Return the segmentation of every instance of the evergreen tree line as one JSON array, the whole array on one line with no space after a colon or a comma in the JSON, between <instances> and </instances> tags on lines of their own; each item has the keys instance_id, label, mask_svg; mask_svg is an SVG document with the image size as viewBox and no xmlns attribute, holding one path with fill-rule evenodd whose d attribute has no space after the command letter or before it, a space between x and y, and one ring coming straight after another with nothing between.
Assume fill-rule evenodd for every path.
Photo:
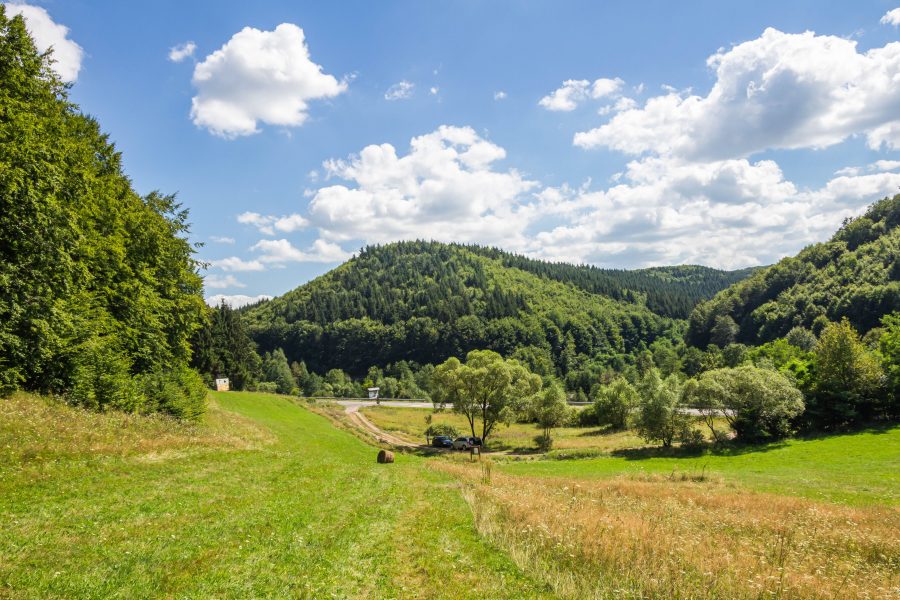
<instances>
[{"instance_id":1,"label":"evergreen tree line","mask_svg":"<svg viewBox=\"0 0 900 600\"><path fill-rule=\"evenodd\" d=\"M191 354L190 338L203 319L202 282L188 237L187 214L173 197L157 193L139 196L123 172L120 154L93 118L84 115L68 98L68 89L52 69L52 53L39 54L21 16L9 18L0 4L0 394L22 389L60 395L77 404L93 408L166 413L185 418L196 417L204 408L205 390L196 372L187 367Z\"/></svg>"}]
</instances>

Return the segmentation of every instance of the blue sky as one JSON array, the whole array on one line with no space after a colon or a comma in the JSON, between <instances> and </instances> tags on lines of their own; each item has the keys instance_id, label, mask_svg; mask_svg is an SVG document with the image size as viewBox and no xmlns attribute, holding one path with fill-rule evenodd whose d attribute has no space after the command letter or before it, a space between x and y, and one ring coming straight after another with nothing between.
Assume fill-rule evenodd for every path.
<instances>
[{"instance_id":1,"label":"blue sky","mask_svg":"<svg viewBox=\"0 0 900 600\"><path fill-rule=\"evenodd\" d=\"M897 2L613 3L579 2L102 2L49 0L7 7L24 15L39 45L53 44L60 57L59 71L73 81L72 98L99 121L124 154L125 166L139 192L175 192L191 211L194 241L204 243L199 256L208 262L207 295L233 298L280 294L332 268L365 244L420 238L491 244L540 258L627 268L691 262L726 268L769 263L827 237L843 219L900 187L900 17Z\"/></svg>"}]
</instances>

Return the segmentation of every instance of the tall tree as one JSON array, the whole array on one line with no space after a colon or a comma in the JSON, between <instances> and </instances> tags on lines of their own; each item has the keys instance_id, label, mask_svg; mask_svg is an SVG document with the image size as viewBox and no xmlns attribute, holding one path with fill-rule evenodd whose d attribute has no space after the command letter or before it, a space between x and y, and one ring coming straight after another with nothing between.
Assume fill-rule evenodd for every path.
<instances>
[{"instance_id":1,"label":"tall tree","mask_svg":"<svg viewBox=\"0 0 900 600\"><path fill-rule=\"evenodd\" d=\"M122 168L120 155L93 119L85 116L68 100L67 91L51 67L52 53L38 54L20 16L9 19L0 5L0 321L0 392L20 387L59 394L89 406L196 415L202 410L203 393L178 394L200 382L186 367L190 357L189 339L200 325L203 313L202 282L188 236L187 214L172 196L155 193L142 197L135 193ZM188 408L182 401L197 404Z\"/></svg>"},{"instance_id":2,"label":"tall tree","mask_svg":"<svg viewBox=\"0 0 900 600\"><path fill-rule=\"evenodd\" d=\"M830 323L822 332L814 353L815 380L809 404L808 413L814 424L827 428L834 428L856 423L876 415L879 397L883 392L883 373L879 360L862 342L859 335L847 319L837 323Z\"/></svg>"},{"instance_id":3,"label":"tall tree","mask_svg":"<svg viewBox=\"0 0 900 600\"><path fill-rule=\"evenodd\" d=\"M541 389L542 383L541 378L516 361L503 359L498 353L486 349L468 352L465 365L453 356L437 367L433 373L432 400L436 406L443 407L449 403L453 403L453 411L466 417L473 436L477 436L475 426L477 421L481 422L481 438L485 444L497 423L510 423L516 414L522 413L531 397Z\"/></svg>"}]
</instances>

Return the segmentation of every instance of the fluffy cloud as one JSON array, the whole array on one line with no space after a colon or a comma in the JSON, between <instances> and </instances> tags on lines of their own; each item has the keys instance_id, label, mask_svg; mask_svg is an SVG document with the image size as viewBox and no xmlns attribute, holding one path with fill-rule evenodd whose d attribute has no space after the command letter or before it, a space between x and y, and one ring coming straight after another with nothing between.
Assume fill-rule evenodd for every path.
<instances>
[{"instance_id":1,"label":"fluffy cloud","mask_svg":"<svg viewBox=\"0 0 900 600\"><path fill-rule=\"evenodd\" d=\"M501 90L494 93L494 100L498 101L507 98L507 94L506 92Z\"/></svg>"},{"instance_id":2,"label":"fluffy cloud","mask_svg":"<svg viewBox=\"0 0 900 600\"><path fill-rule=\"evenodd\" d=\"M53 68L64 82L74 82L77 78L80 69L83 56L83 49L75 42L68 37L69 31L68 27L55 22L44 8L20 3L5 3L6 15L11 18L16 15L21 15L25 20L27 28L34 40L36 47L41 53L52 47L54 63Z\"/></svg>"},{"instance_id":3,"label":"fluffy cloud","mask_svg":"<svg viewBox=\"0 0 900 600\"><path fill-rule=\"evenodd\" d=\"M592 83L587 80L570 80L564 81L562 87L556 90L549 95L540 99L539 105L548 110L555 111L572 111L582 102L590 98L596 99L614 96L618 94L624 82L618 78L613 79L601 78Z\"/></svg>"},{"instance_id":4,"label":"fluffy cloud","mask_svg":"<svg viewBox=\"0 0 900 600\"><path fill-rule=\"evenodd\" d=\"M357 240L384 242L400 239L422 238L451 241L477 241L515 247L522 242L525 227L531 216L526 194L537 186L516 171L495 169L495 163L505 157L504 149L482 138L472 128L443 126L435 131L412 139L409 153L400 157L391 144L370 145L348 160L329 161L324 164L329 177L349 181L350 185L332 185L318 189L309 204L309 221L320 230L323 238L336 241Z\"/></svg>"},{"instance_id":5,"label":"fluffy cloud","mask_svg":"<svg viewBox=\"0 0 900 600\"><path fill-rule=\"evenodd\" d=\"M411 82L404 80L393 85L385 92L384 96L385 100L393 101L411 98L414 92L415 85Z\"/></svg>"},{"instance_id":6,"label":"fluffy cloud","mask_svg":"<svg viewBox=\"0 0 900 600\"><path fill-rule=\"evenodd\" d=\"M345 251L337 244L320 239L316 240L307 250L303 251L296 248L286 239L277 240L261 240L250 249L262 253L259 259L261 263L280 265L291 262L318 262L327 263L344 261L352 257L351 253Z\"/></svg>"},{"instance_id":7,"label":"fluffy cloud","mask_svg":"<svg viewBox=\"0 0 900 600\"><path fill-rule=\"evenodd\" d=\"M226 44L196 65L193 76L193 83L198 93L193 97L191 115L194 123L221 137L230 138L258 133L258 122L279 126L300 126L307 119L308 101L334 97L347 90L347 83L323 72L322 67L311 61L303 30L296 25L285 23L276 27L274 31L263 31L248 27L235 34Z\"/></svg>"},{"instance_id":8,"label":"fluffy cloud","mask_svg":"<svg viewBox=\"0 0 900 600\"><path fill-rule=\"evenodd\" d=\"M238 308L264 300L269 300L273 296L265 295L250 296L246 295L226 295L218 294L206 298L207 305L214 307L218 306L224 302L224 303L232 308Z\"/></svg>"},{"instance_id":9,"label":"fluffy cloud","mask_svg":"<svg viewBox=\"0 0 900 600\"><path fill-rule=\"evenodd\" d=\"M896 8L889 11L880 19L880 24L889 24L895 26L895 27L900 26L900 8Z\"/></svg>"},{"instance_id":10,"label":"fluffy cloud","mask_svg":"<svg viewBox=\"0 0 900 600\"><path fill-rule=\"evenodd\" d=\"M299 214L293 214L282 216L263 215L253 212L246 212L239 215L237 219L239 223L253 225L261 232L267 235L275 235L275 230L285 233L289 233L303 229L308 225L308 221Z\"/></svg>"},{"instance_id":11,"label":"fluffy cloud","mask_svg":"<svg viewBox=\"0 0 900 600\"><path fill-rule=\"evenodd\" d=\"M252 271L262 271L266 268L264 264L257 260L246 261L238 257L233 256L227 258L207 261L210 267L217 268L227 271L241 272Z\"/></svg>"},{"instance_id":12,"label":"fluffy cloud","mask_svg":"<svg viewBox=\"0 0 900 600\"><path fill-rule=\"evenodd\" d=\"M204 278L205 287L213 289L222 288L244 288L247 286L231 275L217 275L214 274L208 275Z\"/></svg>"},{"instance_id":13,"label":"fluffy cloud","mask_svg":"<svg viewBox=\"0 0 900 600\"><path fill-rule=\"evenodd\" d=\"M229 244L234 244L236 239L230 237L211 235L210 240L216 243Z\"/></svg>"},{"instance_id":14,"label":"fluffy cloud","mask_svg":"<svg viewBox=\"0 0 900 600\"><path fill-rule=\"evenodd\" d=\"M183 44L177 45L171 48L168 55L168 59L172 62L178 63L189 57L193 56L196 49L196 45L193 41L189 41Z\"/></svg>"},{"instance_id":15,"label":"fluffy cloud","mask_svg":"<svg viewBox=\"0 0 900 600\"><path fill-rule=\"evenodd\" d=\"M865 133L870 147L900 148L900 41L862 53L857 52L855 41L812 33L788 34L769 28L758 38L719 52L708 59L707 65L715 71L716 81L708 95L702 96L674 91L649 99L642 108L635 108L618 113L601 127L574 135L574 144L585 148L606 147L630 154L653 153L707 161L744 157L771 148L822 148L836 144L857 133Z\"/></svg>"},{"instance_id":16,"label":"fluffy cloud","mask_svg":"<svg viewBox=\"0 0 900 600\"><path fill-rule=\"evenodd\" d=\"M617 185L602 191L551 189L542 192L542 213L557 217L563 224L535 233L523 251L542 258L618 266L629 266L694 263L729 268L771 263L809 243L825 239L839 226L843 218L858 214L872 201L893 193L900 184L900 174L890 173L836 177L818 190L800 190L784 177L776 162L738 159L698 163L668 158L648 158L630 163Z\"/></svg>"}]
</instances>

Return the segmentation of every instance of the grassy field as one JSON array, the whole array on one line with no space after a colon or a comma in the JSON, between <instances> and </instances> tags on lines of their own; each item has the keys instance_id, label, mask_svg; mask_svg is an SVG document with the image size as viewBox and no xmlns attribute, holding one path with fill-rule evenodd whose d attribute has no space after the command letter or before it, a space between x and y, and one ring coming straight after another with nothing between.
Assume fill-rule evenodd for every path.
<instances>
[{"instance_id":1,"label":"grassy field","mask_svg":"<svg viewBox=\"0 0 900 600\"><path fill-rule=\"evenodd\" d=\"M393 466L375 465L375 449L287 399L263 394L216 393L205 424L189 428L165 419L92 414L21 395L0 404L0 597L21 598L149 597L450 598L463 594L491 598L551 597L546 586L524 574L505 554L477 537L469 510L449 475L423 468L422 458L401 455Z\"/></svg>"},{"instance_id":2,"label":"grassy field","mask_svg":"<svg viewBox=\"0 0 900 600\"><path fill-rule=\"evenodd\" d=\"M491 467L490 463L472 465L462 461L433 461L434 468L451 473L461 481L482 536L503 548L534 576L546 581L562 596L576 598L713 598L742 599L775 598L896 598L900 592L900 512L895 508L880 506L857 507L735 488L709 477L635 479L627 476L575 480L559 477L515 476Z\"/></svg>"},{"instance_id":3,"label":"grassy field","mask_svg":"<svg viewBox=\"0 0 900 600\"><path fill-rule=\"evenodd\" d=\"M161 418L89 413L22 394L0 405L0 598L154 597L457 598L464 595L486 598L887 598L900 596L900 461L900 428L690 457L660 456L640 444L631 434L562 429L559 445L590 439L606 456L579 460L500 459L473 463L458 455L429 458L398 454L396 465L375 465L375 449L289 398L265 394L215 393L204 423L192 426ZM380 408L366 411L382 427L392 419L412 435L424 428L424 410ZM506 431L509 441L533 435L533 427L517 424Z\"/></svg>"},{"instance_id":4,"label":"grassy field","mask_svg":"<svg viewBox=\"0 0 900 600\"><path fill-rule=\"evenodd\" d=\"M878 505L900 507L900 427L805 440L788 440L780 443L704 453L698 456L658 456L656 451L651 449L618 452L612 455L582 460L562 461L543 460L504 463L500 467L509 474L546 477L563 477L571 479L592 479L626 475L639 478L643 476L672 476L705 474L727 484L762 491L854 505Z\"/></svg>"},{"instance_id":5,"label":"grassy field","mask_svg":"<svg viewBox=\"0 0 900 600\"><path fill-rule=\"evenodd\" d=\"M398 407L372 406L361 409L362 413L383 430L401 434L409 440L424 443L425 439L423 432L427 427L425 420L427 415L432 415L432 423L444 423L452 425L462 435L470 435L469 425L464 416L447 411L435 412L431 409ZM644 446L644 442L632 432L605 433L601 428L591 428L562 427L553 430L554 448L561 450L594 450L602 452L623 448ZM540 432L533 424L514 423L509 426L497 425L489 441L492 450L512 452L529 453L537 451L534 439Z\"/></svg>"}]
</instances>

